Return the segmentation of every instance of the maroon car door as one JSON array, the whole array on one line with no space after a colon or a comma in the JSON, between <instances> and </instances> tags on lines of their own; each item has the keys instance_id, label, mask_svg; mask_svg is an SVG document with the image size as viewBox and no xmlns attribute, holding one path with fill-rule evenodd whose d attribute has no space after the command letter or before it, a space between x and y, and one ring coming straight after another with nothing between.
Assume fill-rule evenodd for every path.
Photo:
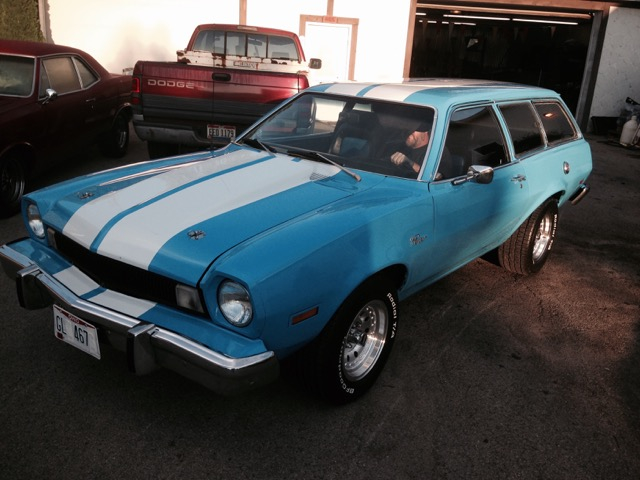
<instances>
[{"instance_id":1,"label":"maroon car door","mask_svg":"<svg viewBox=\"0 0 640 480\"><path fill-rule=\"evenodd\" d=\"M45 110L47 134L50 140L49 146L55 154L62 155L72 152L91 141L86 120L91 113L92 103L90 92L82 88L82 84L73 60L71 56L64 55L44 58L41 60L39 96L45 99L48 89L55 91L56 97L45 104Z\"/></svg>"}]
</instances>

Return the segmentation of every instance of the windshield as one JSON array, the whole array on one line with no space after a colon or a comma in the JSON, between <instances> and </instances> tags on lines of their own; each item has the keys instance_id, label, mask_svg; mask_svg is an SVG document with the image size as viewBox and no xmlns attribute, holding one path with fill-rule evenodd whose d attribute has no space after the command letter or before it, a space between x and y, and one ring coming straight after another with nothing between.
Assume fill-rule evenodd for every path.
<instances>
[{"instance_id":1,"label":"windshield","mask_svg":"<svg viewBox=\"0 0 640 480\"><path fill-rule=\"evenodd\" d=\"M30 96L33 90L34 74L34 58L5 55L0 55L0 95L15 96L25 97Z\"/></svg>"},{"instance_id":2,"label":"windshield","mask_svg":"<svg viewBox=\"0 0 640 480\"><path fill-rule=\"evenodd\" d=\"M433 108L374 100L309 92L300 96L250 131L239 141L301 156L303 152L318 154L347 168L406 178L418 178L423 165L434 115ZM304 158L314 158L313 154Z\"/></svg>"}]
</instances>

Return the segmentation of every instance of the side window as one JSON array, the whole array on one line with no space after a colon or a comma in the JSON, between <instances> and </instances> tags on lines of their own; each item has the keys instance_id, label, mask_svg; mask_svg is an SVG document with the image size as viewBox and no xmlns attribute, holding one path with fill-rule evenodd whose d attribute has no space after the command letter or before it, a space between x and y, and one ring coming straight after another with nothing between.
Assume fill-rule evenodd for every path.
<instances>
[{"instance_id":1,"label":"side window","mask_svg":"<svg viewBox=\"0 0 640 480\"><path fill-rule=\"evenodd\" d=\"M499 108L504 117L513 142L516 155L518 157L527 152L544 146L544 141L538 123L536 116L531 108L529 103L501 105Z\"/></svg>"},{"instance_id":2,"label":"side window","mask_svg":"<svg viewBox=\"0 0 640 480\"><path fill-rule=\"evenodd\" d=\"M572 139L577 137L577 133L562 106L556 102L535 102L534 106L541 120L547 139L548 143L554 143Z\"/></svg>"},{"instance_id":3,"label":"side window","mask_svg":"<svg viewBox=\"0 0 640 480\"><path fill-rule=\"evenodd\" d=\"M225 42L225 36L224 31L204 30L199 33L194 44L194 50L211 52L215 54L224 54Z\"/></svg>"},{"instance_id":4,"label":"side window","mask_svg":"<svg viewBox=\"0 0 640 480\"><path fill-rule=\"evenodd\" d=\"M51 87L59 94L63 94L79 90L81 89L81 84L72 60L70 57L57 57L43 60L43 65Z\"/></svg>"},{"instance_id":5,"label":"side window","mask_svg":"<svg viewBox=\"0 0 640 480\"><path fill-rule=\"evenodd\" d=\"M98 77L81 59L77 57L73 57L73 60L81 79L82 87L86 88L94 84L98 81Z\"/></svg>"},{"instance_id":6,"label":"side window","mask_svg":"<svg viewBox=\"0 0 640 480\"><path fill-rule=\"evenodd\" d=\"M495 167L508 163L508 157L505 150L504 141L500 128L493 109L489 106L458 109L451 116L446 136L445 146L437 173L436 180L454 178L465 174L471 165L479 165Z\"/></svg>"},{"instance_id":7,"label":"side window","mask_svg":"<svg viewBox=\"0 0 640 480\"><path fill-rule=\"evenodd\" d=\"M292 38L280 36L272 36L269 36L268 58L288 60L293 60L298 61L299 59L295 43Z\"/></svg>"}]
</instances>

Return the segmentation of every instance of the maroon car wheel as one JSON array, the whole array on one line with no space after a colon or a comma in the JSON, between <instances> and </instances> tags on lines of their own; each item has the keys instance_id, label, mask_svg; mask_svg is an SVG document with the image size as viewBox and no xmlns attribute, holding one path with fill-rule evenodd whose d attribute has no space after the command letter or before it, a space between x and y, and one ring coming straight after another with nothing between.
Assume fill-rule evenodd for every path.
<instances>
[{"instance_id":1,"label":"maroon car wheel","mask_svg":"<svg viewBox=\"0 0 640 480\"><path fill-rule=\"evenodd\" d=\"M15 213L19 210L21 198L25 190L26 179L25 175L25 171L21 162L17 157L11 156L7 158L0 160L0 216L5 217Z\"/></svg>"}]
</instances>

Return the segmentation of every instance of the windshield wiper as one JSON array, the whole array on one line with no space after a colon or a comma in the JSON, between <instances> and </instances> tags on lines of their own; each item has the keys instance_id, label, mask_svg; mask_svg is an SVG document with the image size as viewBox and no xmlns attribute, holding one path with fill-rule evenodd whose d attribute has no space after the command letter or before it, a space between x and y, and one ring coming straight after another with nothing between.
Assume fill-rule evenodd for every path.
<instances>
[{"instance_id":1,"label":"windshield wiper","mask_svg":"<svg viewBox=\"0 0 640 480\"><path fill-rule=\"evenodd\" d=\"M326 156L318 152L310 150L305 150L289 149L286 153L298 156L313 160L320 160L335 166L347 174L352 177L357 181L361 181L361 177L357 174L340 164L332 160Z\"/></svg>"},{"instance_id":2,"label":"windshield wiper","mask_svg":"<svg viewBox=\"0 0 640 480\"><path fill-rule=\"evenodd\" d=\"M251 147L266 151L273 153L277 153L277 150L273 147L260 141L260 140L253 138L245 138L240 141L245 144ZM237 145L237 142L232 142Z\"/></svg>"}]
</instances>

